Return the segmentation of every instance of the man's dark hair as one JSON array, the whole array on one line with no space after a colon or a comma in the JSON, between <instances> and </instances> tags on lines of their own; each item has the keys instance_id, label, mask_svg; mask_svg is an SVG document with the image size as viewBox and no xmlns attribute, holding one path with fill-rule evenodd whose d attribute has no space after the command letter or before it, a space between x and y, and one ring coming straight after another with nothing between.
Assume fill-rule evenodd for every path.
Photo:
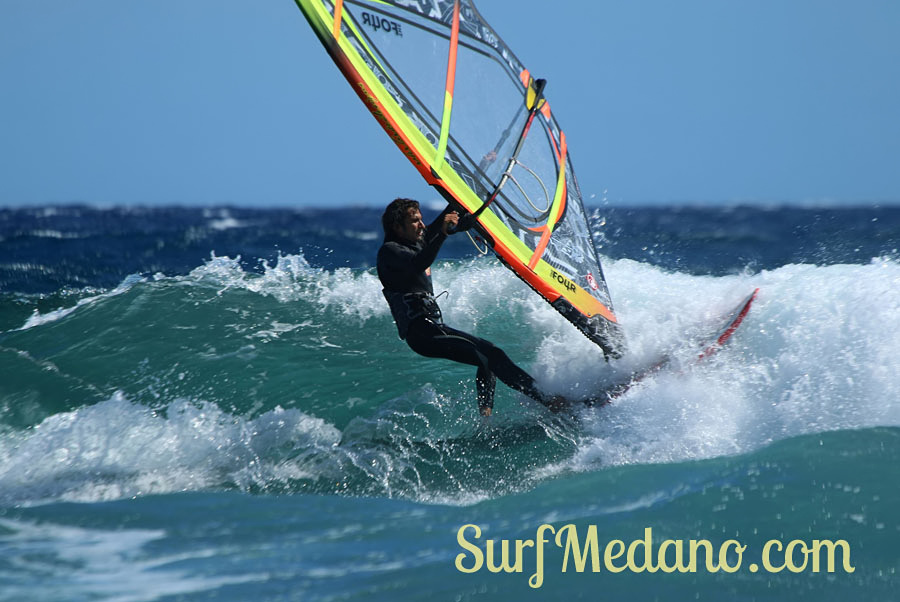
<instances>
[{"instance_id":1,"label":"man's dark hair","mask_svg":"<svg viewBox=\"0 0 900 602\"><path fill-rule=\"evenodd\" d=\"M420 210L418 201L406 198L397 198L390 203L386 208L382 216L382 223L385 235L389 236L393 235L397 226L402 226L407 216L410 209Z\"/></svg>"}]
</instances>

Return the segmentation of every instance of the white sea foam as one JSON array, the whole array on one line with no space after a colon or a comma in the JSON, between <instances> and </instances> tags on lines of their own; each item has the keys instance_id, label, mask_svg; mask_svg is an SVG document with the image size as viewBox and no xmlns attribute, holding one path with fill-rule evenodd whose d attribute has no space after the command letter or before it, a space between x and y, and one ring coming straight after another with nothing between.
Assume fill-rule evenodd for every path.
<instances>
[{"instance_id":1,"label":"white sea foam","mask_svg":"<svg viewBox=\"0 0 900 602\"><path fill-rule=\"evenodd\" d=\"M208 402L175 401L162 410L154 410L130 401L118 392L107 401L49 417L29 431L6 434L0 441L0 500L4 505L55 500L82 501L110 500L141 495L203 490L229 482L243 489L285 480L318 476L304 467L303 455L317 448L327 448L339 442L340 432L322 420L295 410L276 409L251 419L233 416ZM271 455L277 449L276 458L291 456L293 461L286 463L263 461L263 457Z\"/></svg>"},{"instance_id":2,"label":"white sea foam","mask_svg":"<svg viewBox=\"0 0 900 602\"><path fill-rule=\"evenodd\" d=\"M303 300L322 308L336 309L347 316L354 316L363 320L376 315L386 315L388 311L380 292L381 287L376 276L372 272L339 268L331 272L311 266L302 254L279 255L274 266L265 261L262 273L243 269L239 257L234 258L212 255L210 260L203 265L193 270L187 278L197 281L208 281L221 288L221 293L231 288L237 288L272 297L283 302Z\"/></svg>"},{"instance_id":3,"label":"white sea foam","mask_svg":"<svg viewBox=\"0 0 900 602\"><path fill-rule=\"evenodd\" d=\"M654 350L663 349L683 338L692 324L705 322L730 309L755 286L762 291L738 334L720 354L698 365L664 373L639 385L609 407L585 412L587 436L581 450L566 467L587 470L599 465L683 461L751 451L775 440L822 431L900 425L900 266L894 260L876 259L868 265L790 265L764 272L720 277L701 277L670 273L627 261L611 262L608 271L634 356L607 368L585 359L591 350L583 343L559 333L542 344L540 368L558 388L579 380L598 387L653 357Z\"/></svg>"}]
</instances>

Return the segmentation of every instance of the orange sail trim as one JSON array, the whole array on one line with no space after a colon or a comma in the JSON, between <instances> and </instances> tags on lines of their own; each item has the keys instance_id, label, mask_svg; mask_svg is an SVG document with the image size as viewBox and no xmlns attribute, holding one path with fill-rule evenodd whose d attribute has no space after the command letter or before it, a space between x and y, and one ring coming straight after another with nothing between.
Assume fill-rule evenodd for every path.
<instances>
[{"instance_id":1,"label":"orange sail trim","mask_svg":"<svg viewBox=\"0 0 900 602\"><path fill-rule=\"evenodd\" d=\"M454 11L452 21L445 89L444 102L441 124L441 131L432 168L436 176L444 161L444 157L449 139L450 125L453 103L453 97L456 72L460 17L460 4L458 0L454 4Z\"/></svg>"},{"instance_id":2,"label":"orange sail trim","mask_svg":"<svg viewBox=\"0 0 900 602\"><path fill-rule=\"evenodd\" d=\"M532 270L536 267L537 263L545 251L551 236L551 231L548 226L544 226L540 229L543 231L538 244L527 266Z\"/></svg>"},{"instance_id":3,"label":"orange sail trim","mask_svg":"<svg viewBox=\"0 0 900 602\"><path fill-rule=\"evenodd\" d=\"M559 175L559 180L557 190L557 199L554 204L558 205L552 209L550 220L537 231L542 231L542 235L534 252L527 266L533 271L546 249L555 226L559 218L563 214L565 207L567 194L566 167L565 163L566 159L567 147L566 141L564 133L560 132L560 146L557 152Z\"/></svg>"},{"instance_id":4,"label":"orange sail trim","mask_svg":"<svg viewBox=\"0 0 900 602\"><path fill-rule=\"evenodd\" d=\"M544 226L538 231L542 231L542 234L537 246L528 264L529 269L534 270L538 262L544 253L551 237L552 233L552 226L549 224ZM563 198L561 201L561 210L564 209L565 201L565 188L563 194Z\"/></svg>"},{"instance_id":5,"label":"orange sail trim","mask_svg":"<svg viewBox=\"0 0 900 602\"><path fill-rule=\"evenodd\" d=\"M343 0L336 0L334 11L334 17L332 33L334 38L339 39L342 16L343 4Z\"/></svg>"},{"instance_id":6,"label":"orange sail trim","mask_svg":"<svg viewBox=\"0 0 900 602\"><path fill-rule=\"evenodd\" d=\"M458 41L459 37L460 13L460 5L458 0L454 3L454 11L452 24L446 83L446 93L452 97L454 88L457 60Z\"/></svg>"},{"instance_id":7,"label":"orange sail trim","mask_svg":"<svg viewBox=\"0 0 900 602\"><path fill-rule=\"evenodd\" d=\"M550 103L546 100L541 107L540 110L544 117L549 121L551 118Z\"/></svg>"}]
</instances>

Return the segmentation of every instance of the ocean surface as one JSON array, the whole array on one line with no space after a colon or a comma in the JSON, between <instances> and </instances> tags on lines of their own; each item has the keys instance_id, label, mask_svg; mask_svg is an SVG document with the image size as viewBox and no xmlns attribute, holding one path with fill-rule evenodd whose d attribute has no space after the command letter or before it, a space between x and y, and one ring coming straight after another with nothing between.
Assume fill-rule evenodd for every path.
<instances>
[{"instance_id":1,"label":"ocean surface","mask_svg":"<svg viewBox=\"0 0 900 602\"><path fill-rule=\"evenodd\" d=\"M492 257L480 255L463 234L450 238L433 270L446 322L494 341L549 390L577 396L611 385L719 320L757 286L760 296L730 344L706 363L686 362L640 384L610 406L555 415L499 384L494 417L477 416L472 368L416 356L398 339L372 266L381 239L378 209L111 208L71 207L0 209L0 601L548 600L898 600L900 564L900 208L595 208L591 221L612 297L629 341L630 355L606 365L599 351Z\"/></svg>"}]
</instances>

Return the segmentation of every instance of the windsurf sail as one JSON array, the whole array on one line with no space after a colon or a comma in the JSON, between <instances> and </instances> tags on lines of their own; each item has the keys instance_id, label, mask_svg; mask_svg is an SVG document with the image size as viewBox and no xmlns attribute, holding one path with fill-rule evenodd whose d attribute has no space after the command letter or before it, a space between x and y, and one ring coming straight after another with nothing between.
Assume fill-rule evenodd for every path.
<instances>
[{"instance_id":1,"label":"windsurf sail","mask_svg":"<svg viewBox=\"0 0 900 602\"><path fill-rule=\"evenodd\" d=\"M330 55L361 99L403 154L446 200L478 218L475 228L499 258L610 357L620 357L624 351L624 340L595 248L566 140L544 93L546 81L532 76L479 13L471 0L295 0Z\"/></svg>"}]
</instances>

